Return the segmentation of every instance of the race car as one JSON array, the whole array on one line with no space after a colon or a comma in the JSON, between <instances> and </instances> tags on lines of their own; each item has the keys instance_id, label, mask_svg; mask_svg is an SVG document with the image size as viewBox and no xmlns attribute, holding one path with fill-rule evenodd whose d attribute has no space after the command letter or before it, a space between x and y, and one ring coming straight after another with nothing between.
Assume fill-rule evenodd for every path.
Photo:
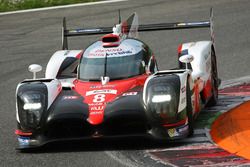
<instances>
[{"instance_id":1,"label":"race car","mask_svg":"<svg viewBox=\"0 0 250 167\"><path fill-rule=\"evenodd\" d=\"M211 9L210 20L206 21L184 22L151 24L139 25L137 13L133 13L128 19L112 27L67 29L65 17L63 21L62 34L63 43L62 50L55 52L52 56L47 65L44 78L36 78L36 73L42 70L41 66L37 64L29 65L29 71L33 73L33 79L26 79L18 84L16 91L16 111L17 127L16 132L18 144L18 149L25 149L39 147L53 141L94 139L132 136L143 136L161 140L172 140L192 136L194 120L203 107L217 104L219 80L218 80L214 39L212 13ZM179 68L161 71L157 67L156 56L146 43L138 39L138 31L157 31L181 29L189 29L192 28L211 28L211 40L192 42L180 44L178 48L178 56ZM68 49L68 37L78 36L99 35L104 35L85 49L73 50Z\"/></svg>"}]
</instances>

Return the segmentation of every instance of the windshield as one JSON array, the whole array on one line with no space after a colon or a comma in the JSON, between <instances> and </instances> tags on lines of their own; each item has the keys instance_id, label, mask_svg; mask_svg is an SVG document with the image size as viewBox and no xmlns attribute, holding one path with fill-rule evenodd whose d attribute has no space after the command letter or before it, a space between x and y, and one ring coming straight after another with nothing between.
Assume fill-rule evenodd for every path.
<instances>
[{"instance_id":1,"label":"windshield","mask_svg":"<svg viewBox=\"0 0 250 167\"><path fill-rule=\"evenodd\" d=\"M79 76L80 80L89 80L89 81L93 80L93 81L97 80L99 81L101 77L105 75L105 61L106 61L106 76L110 77L110 79L120 79L127 78L139 75L144 73L145 71L143 66L142 59L143 54L142 51L138 53L133 55L117 57L111 56L111 54L106 54L107 58L108 59L105 60L105 56L100 58L93 58L83 57L80 63Z\"/></svg>"}]
</instances>

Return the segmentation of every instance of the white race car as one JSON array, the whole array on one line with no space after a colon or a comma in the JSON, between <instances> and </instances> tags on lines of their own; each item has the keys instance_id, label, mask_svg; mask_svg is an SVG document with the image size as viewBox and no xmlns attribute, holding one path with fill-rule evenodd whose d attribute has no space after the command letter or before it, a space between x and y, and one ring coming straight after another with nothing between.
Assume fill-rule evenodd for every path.
<instances>
[{"instance_id":1,"label":"white race car","mask_svg":"<svg viewBox=\"0 0 250 167\"><path fill-rule=\"evenodd\" d=\"M46 69L45 78L36 78L35 74L41 70L41 65L29 65L29 70L34 73L34 78L25 80L18 84L16 94L16 106L17 130L15 131L18 141L19 149L23 149L41 146L51 141L130 136L148 136L159 139L176 139L186 137L193 134L193 122L202 108L208 105L213 105L217 102L219 80L217 74L216 56L214 44L212 14L209 21L176 23L167 23L138 25L138 17L135 13L125 21L118 24L114 27L110 27L79 29L67 29L65 18L63 24L63 50L55 52L49 61ZM153 31L183 29L191 28L211 28L211 40L193 42L181 44L178 49L179 63L179 68L170 70L159 71L156 62L157 57L146 43L138 39L138 31ZM86 50L68 50L67 38L70 36L107 34L88 46Z\"/></svg>"}]
</instances>

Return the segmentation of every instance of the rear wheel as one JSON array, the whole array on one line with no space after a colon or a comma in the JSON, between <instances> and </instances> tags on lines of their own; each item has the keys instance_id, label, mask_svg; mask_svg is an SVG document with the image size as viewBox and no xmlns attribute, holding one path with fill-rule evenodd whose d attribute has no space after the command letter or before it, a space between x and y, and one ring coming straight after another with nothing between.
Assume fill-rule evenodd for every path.
<instances>
[{"instance_id":1,"label":"rear wheel","mask_svg":"<svg viewBox=\"0 0 250 167\"><path fill-rule=\"evenodd\" d=\"M216 105L218 97L218 90L219 82L217 70L217 66L215 54L213 49L212 51L211 60L211 83L212 89L211 91L212 95L207 104L207 106L212 106Z\"/></svg>"},{"instance_id":2,"label":"rear wheel","mask_svg":"<svg viewBox=\"0 0 250 167\"><path fill-rule=\"evenodd\" d=\"M188 124L189 132L188 136L192 136L194 132L193 124L194 124L193 112L191 98L191 93L188 79L187 78L186 91L186 109L188 120Z\"/></svg>"}]
</instances>

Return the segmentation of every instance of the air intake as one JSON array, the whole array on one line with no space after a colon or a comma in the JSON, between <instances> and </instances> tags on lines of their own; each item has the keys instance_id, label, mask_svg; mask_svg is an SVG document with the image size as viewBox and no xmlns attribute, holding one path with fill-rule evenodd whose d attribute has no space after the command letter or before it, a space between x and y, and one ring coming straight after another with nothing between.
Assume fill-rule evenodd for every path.
<instances>
[{"instance_id":1,"label":"air intake","mask_svg":"<svg viewBox=\"0 0 250 167\"><path fill-rule=\"evenodd\" d=\"M119 46L120 42L120 37L118 35L112 34L108 34L102 37L103 48L104 47L115 47Z\"/></svg>"}]
</instances>

